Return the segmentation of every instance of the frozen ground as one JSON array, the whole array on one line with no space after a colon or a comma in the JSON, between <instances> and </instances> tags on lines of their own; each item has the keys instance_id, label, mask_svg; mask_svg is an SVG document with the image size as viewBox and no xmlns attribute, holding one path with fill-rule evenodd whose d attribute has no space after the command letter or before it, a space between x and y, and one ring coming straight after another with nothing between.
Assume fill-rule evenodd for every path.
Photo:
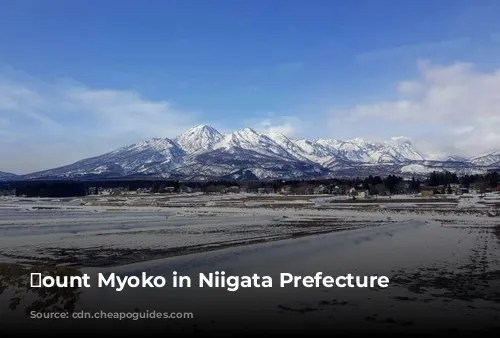
<instances>
[{"instance_id":1,"label":"frozen ground","mask_svg":"<svg viewBox=\"0 0 500 338\"><path fill-rule=\"evenodd\" d=\"M455 196L443 198L424 198L408 196L396 196L374 199L353 201L343 197L321 196L292 196L237 194L229 195L185 195L151 195L91 196L75 199L37 199L6 197L0 198L0 261L9 263L38 261L52 263L61 263L80 266L101 266L114 265L222 248L232 246L293 238L322 233L376 226L410 220L421 220L444 224L489 226L497 224L499 219L494 215L500 204L500 195L492 194L482 198L475 196Z\"/></svg>"},{"instance_id":2,"label":"frozen ground","mask_svg":"<svg viewBox=\"0 0 500 338\"><path fill-rule=\"evenodd\" d=\"M0 311L0 319L8 323L16 323L15 333L22 327L49 329L51 322L30 321L28 325L22 325L26 319L14 314L19 311L54 307L52 300L60 301L60 306L70 310L94 312L107 311L192 312L196 320L145 320L141 323L123 321L112 324L114 334L141 328L143 334L148 330L165 330L189 334L228 331L235 334L249 334L259 330L311 334L311 330L345 331L368 330L405 334L409 331L426 333L435 330L448 334L455 334L467 330L499 330L500 312L500 232L498 228L475 224L458 226L419 220L407 221L374 227L229 248L113 267L84 268L83 271L93 276L98 272L129 276L144 273L153 276L163 276L170 282L173 271L192 278L195 287L189 288L136 288L117 292L110 288L88 288L79 293L73 290L61 295L59 290L45 290L44 296L45 302L32 302L32 298L17 295L8 302L15 311ZM360 276L381 275L388 276L390 281L388 289L310 288L278 287L279 273L286 272L299 276L313 276L318 270L329 276L351 274ZM197 273L209 273L215 271L225 271L227 275L240 276L256 274L272 277L275 281L271 289L251 288L230 292L223 288L196 288ZM86 322L58 321L59 329L64 330L66 325L71 325L70 329L82 332L95 327Z\"/></svg>"},{"instance_id":3,"label":"frozen ground","mask_svg":"<svg viewBox=\"0 0 500 338\"><path fill-rule=\"evenodd\" d=\"M276 328L304 327L304 323L360 326L393 330L433 326L445 330L459 330L468 328L497 329L500 316L500 219L498 215L500 199L498 195L425 198L407 196L353 201L331 196L263 196L240 194L234 195L151 195L118 197L102 196L79 199L42 199L4 198L0 199L0 321L11 322L15 313L59 307L67 309L131 311L144 310L193 311L197 317L196 329L205 332L227 326L228 316L239 329L248 331L267 320ZM129 275L145 271L151 275L163 275L168 278L173 270L185 275L224 270L229 275L270 275L276 278L279 271L311 276L319 271L332 276L350 273L358 275L387 275L391 280L389 289L248 289L231 293L223 289L135 289L120 293L107 289L36 289L34 293L28 290L26 277L31 272L43 271L60 275L69 274L107 272ZM171 323L183 325L189 334L195 323Z\"/></svg>"}]
</instances>

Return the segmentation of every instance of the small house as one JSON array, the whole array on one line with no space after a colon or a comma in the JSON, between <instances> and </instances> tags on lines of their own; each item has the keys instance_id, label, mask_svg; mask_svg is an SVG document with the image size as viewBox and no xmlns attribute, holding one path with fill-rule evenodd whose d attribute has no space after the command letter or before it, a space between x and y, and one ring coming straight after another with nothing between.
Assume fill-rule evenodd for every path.
<instances>
[{"instance_id":1,"label":"small house","mask_svg":"<svg viewBox=\"0 0 500 338\"><path fill-rule=\"evenodd\" d=\"M317 186L319 187L314 188L313 193L316 194L328 194L329 192L329 190L327 186L322 184L323 185Z\"/></svg>"},{"instance_id":2,"label":"small house","mask_svg":"<svg viewBox=\"0 0 500 338\"><path fill-rule=\"evenodd\" d=\"M349 187L346 185L335 185L332 190L332 194L339 195L346 195L344 194L348 193Z\"/></svg>"},{"instance_id":3,"label":"small house","mask_svg":"<svg viewBox=\"0 0 500 338\"><path fill-rule=\"evenodd\" d=\"M369 196L369 191L367 190L362 190L357 192L357 198L362 199L368 198Z\"/></svg>"},{"instance_id":4,"label":"small house","mask_svg":"<svg viewBox=\"0 0 500 338\"><path fill-rule=\"evenodd\" d=\"M168 186L170 187L165 187L164 189L165 193L174 193L175 191L175 187L172 187Z\"/></svg>"},{"instance_id":5,"label":"small house","mask_svg":"<svg viewBox=\"0 0 500 338\"><path fill-rule=\"evenodd\" d=\"M139 194L146 194L151 192L151 188L140 188L136 190L136 193Z\"/></svg>"},{"instance_id":6,"label":"small house","mask_svg":"<svg viewBox=\"0 0 500 338\"><path fill-rule=\"evenodd\" d=\"M7 189L3 190L0 190L0 196L15 196L16 194L16 189Z\"/></svg>"},{"instance_id":7,"label":"small house","mask_svg":"<svg viewBox=\"0 0 500 338\"><path fill-rule=\"evenodd\" d=\"M260 194L267 194L272 193L275 191L271 188L258 188L257 192Z\"/></svg>"},{"instance_id":8,"label":"small house","mask_svg":"<svg viewBox=\"0 0 500 338\"><path fill-rule=\"evenodd\" d=\"M430 196L434 195L439 194L439 187L435 186L426 186L421 188L421 196Z\"/></svg>"},{"instance_id":9,"label":"small house","mask_svg":"<svg viewBox=\"0 0 500 338\"><path fill-rule=\"evenodd\" d=\"M456 183L451 183L450 185L449 183L449 188L451 191L453 193L459 195L457 194L461 194L461 190L459 190L463 187L460 184Z\"/></svg>"},{"instance_id":10,"label":"small house","mask_svg":"<svg viewBox=\"0 0 500 338\"><path fill-rule=\"evenodd\" d=\"M87 190L87 195L99 195L99 188L95 186L91 186L93 187L88 187Z\"/></svg>"},{"instance_id":11,"label":"small house","mask_svg":"<svg viewBox=\"0 0 500 338\"><path fill-rule=\"evenodd\" d=\"M182 193L191 193L193 192L193 188L192 188L188 186L182 186L179 188L179 192Z\"/></svg>"}]
</instances>

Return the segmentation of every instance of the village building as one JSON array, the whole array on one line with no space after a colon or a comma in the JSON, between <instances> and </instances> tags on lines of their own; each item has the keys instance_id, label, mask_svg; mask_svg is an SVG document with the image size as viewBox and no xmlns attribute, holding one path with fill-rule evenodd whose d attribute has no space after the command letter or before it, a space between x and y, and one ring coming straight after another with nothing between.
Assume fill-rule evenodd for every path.
<instances>
[{"instance_id":1,"label":"village building","mask_svg":"<svg viewBox=\"0 0 500 338\"><path fill-rule=\"evenodd\" d=\"M462 186L460 184L456 183L451 183L449 186L450 191L451 189L451 193L458 195L462 193L461 190Z\"/></svg>"},{"instance_id":2,"label":"village building","mask_svg":"<svg viewBox=\"0 0 500 338\"><path fill-rule=\"evenodd\" d=\"M421 192L420 190L421 196L432 196L440 193L440 187L438 186L423 186L425 187L421 187Z\"/></svg>"},{"instance_id":3,"label":"village building","mask_svg":"<svg viewBox=\"0 0 500 338\"><path fill-rule=\"evenodd\" d=\"M316 194L328 194L329 192L329 188L325 185L321 184L323 185L317 186L319 187L314 188L313 193Z\"/></svg>"},{"instance_id":4,"label":"village building","mask_svg":"<svg viewBox=\"0 0 500 338\"><path fill-rule=\"evenodd\" d=\"M147 194L151 192L151 188L140 188L136 190L136 193L139 194Z\"/></svg>"},{"instance_id":5,"label":"village building","mask_svg":"<svg viewBox=\"0 0 500 338\"><path fill-rule=\"evenodd\" d=\"M193 189L191 187L187 186L182 186L179 188L179 192L182 193L192 193L193 191Z\"/></svg>"},{"instance_id":6,"label":"village building","mask_svg":"<svg viewBox=\"0 0 500 338\"><path fill-rule=\"evenodd\" d=\"M460 187L462 188L459 188L457 195L458 193L458 195L467 194L469 193L469 189L465 187Z\"/></svg>"},{"instance_id":7,"label":"village building","mask_svg":"<svg viewBox=\"0 0 500 338\"><path fill-rule=\"evenodd\" d=\"M271 188L258 188L257 192L260 194L269 194L274 192L275 191Z\"/></svg>"},{"instance_id":8,"label":"village building","mask_svg":"<svg viewBox=\"0 0 500 338\"><path fill-rule=\"evenodd\" d=\"M3 190L0 190L0 196L15 196L16 194L16 189L7 189Z\"/></svg>"},{"instance_id":9,"label":"village building","mask_svg":"<svg viewBox=\"0 0 500 338\"><path fill-rule=\"evenodd\" d=\"M356 197L359 199L365 199L369 197L369 191L367 190L360 190L362 191L358 191Z\"/></svg>"},{"instance_id":10,"label":"village building","mask_svg":"<svg viewBox=\"0 0 500 338\"><path fill-rule=\"evenodd\" d=\"M88 187L87 190L87 195L99 195L99 188L94 186L90 187Z\"/></svg>"},{"instance_id":11,"label":"village building","mask_svg":"<svg viewBox=\"0 0 500 338\"><path fill-rule=\"evenodd\" d=\"M283 187L282 187L279 192L280 194L284 195L288 195L292 194L292 187L288 185Z\"/></svg>"},{"instance_id":12,"label":"village building","mask_svg":"<svg viewBox=\"0 0 500 338\"><path fill-rule=\"evenodd\" d=\"M335 186L333 189L333 193L337 195L343 195L348 194L349 190L350 189L348 185L338 185L340 186Z\"/></svg>"}]
</instances>

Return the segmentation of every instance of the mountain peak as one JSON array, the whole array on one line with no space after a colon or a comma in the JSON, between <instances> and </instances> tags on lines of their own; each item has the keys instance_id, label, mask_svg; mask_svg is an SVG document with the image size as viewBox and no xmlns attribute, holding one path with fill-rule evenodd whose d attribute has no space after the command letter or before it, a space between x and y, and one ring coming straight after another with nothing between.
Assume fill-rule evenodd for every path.
<instances>
[{"instance_id":1,"label":"mountain peak","mask_svg":"<svg viewBox=\"0 0 500 338\"><path fill-rule=\"evenodd\" d=\"M16 177L17 177L17 175L13 173L8 172L0 171L0 180L13 179Z\"/></svg>"},{"instance_id":2,"label":"mountain peak","mask_svg":"<svg viewBox=\"0 0 500 338\"><path fill-rule=\"evenodd\" d=\"M456 155L452 155L450 156L446 156L444 160L446 161L457 162L466 162L467 160L466 158L461 156Z\"/></svg>"},{"instance_id":3,"label":"mountain peak","mask_svg":"<svg viewBox=\"0 0 500 338\"><path fill-rule=\"evenodd\" d=\"M500 163L500 150L496 150L498 151L491 152L487 154L479 156L474 157L470 159L470 162L476 165L486 166L495 165L499 165Z\"/></svg>"},{"instance_id":4,"label":"mountain peak","mask_svg":"<svg viewBox=\"0 0 500 338\"><path fill-rule=\"evenodd\" d=\"M58 177L82 177L86 175L104 175L108 177L141 174L178 177L192 179L199 177L237 177L242 170L251 171L257 178L288 177L305 177L309 175L337 174L348 170L348 175L356 173L357 167L362 174L371 169L379 175L383 171L398 172L402 165L418 163L433 169L470 170L470 165L476 165L480 168L487 166L500 166L500 151L493 152L481 157L465 161L461 158L453 157L445 159L440 163L425 162L426 158L418 153L406 137L394 137L385 141L366 140L359 137L344 141L331 138L311 140L303 138L299 139L291 139L279 132L259 132L249 127L226 133L221 133L209 125L201 124L190 128L174 139L162 138L154 138L117 149L109 153L79 161L70 165L21 176L25 178ZM405 173L409 172L406 166Z\"/></svg>"},{"instance_id":5,"label":"mountain peak","mask_svg":"<svg viewBox=\"0 0 500 338\"><path fill-rule=\"evenodd\" d=\"M344 141L344 143L349 143L357 146L362 147L369 143L364 139L360 137L355 137L357 138L354 138Z\"/></svg>"},{"instance_id":6,"label":"mountain peak","mask_svg":"<svg viewBox=\"0 0 500 338\"><path fill-rule=\"evenodd\" d=\"M399 137L391 137L391 142L392 142L399 145L407 144L408 145L412 145L412 144L411 140L407 137L401 136L397 136Z\"/></svg>"},{"instance_id":7,"label":"mountain peak","mask_svg":"<svg viewBox=\"0 0 500 338\"><path fill-rule=\"evenodd\" d=\"M176 138L176 141L180 148L189 154L210 150L215 144L221 140L222 136L216 129L208 125L202 124L203 125L198 125L189 129Z\"/></svg>"},{"instance_id":8,"label":"mountain peak","mask_svg":"<svg viewBox=\"0 0 500 338\"><path fill-rule=\"evenodd\" d=\"M214 132L212 131L217 131L216 129L209 125L205 124L199 124L201 125L197 125L187 130L197 131L208 130Z\"/></svg>"},{"instance_id":9,"label":"mountain peak","mask_svg":"<svg viewBox=\"0 0 500 338\"><path fill-rule=\"evenodd\" d=\"M493 152L488 155L496 156L500 155L500 150L497 150Z\"/></svg>"},{"instance_id":10,"label":"mountain peak","mask_svg":"<svg viewBox=\"0 0 500 338\"><path fill-rule=\"evenodd\" d=\"M239 131L239 132L249 134L258 134L255 130L249 127L245 127L247 128L244 128L240 130Z\"/></svg>"},{"instance_id":11,"label":"mountain peak","mask_svg":"<svg viewBox=\"0 0 500 338\"><path fill-rule=\"evenodd\" d=\"M124 151L128 151L134 149L148 148L155 149L159 151L162 151L169 148L176 147L175 143L171 140L167 138L160 138L156 137L153 138L124 146L102 155L119 153Z\"/></svg>"},{"instance_id":12,"label":"mountain peak","mask_svg":"<svg viewBox=\"0 0 500 338\"><path fill-rule=\"evenodd\" d=\"M287 137L282 133L274 131L270 131L264 134L266 134L266 135L279 137L280 138L289 138Z\"/></svg>"}]
</instances>

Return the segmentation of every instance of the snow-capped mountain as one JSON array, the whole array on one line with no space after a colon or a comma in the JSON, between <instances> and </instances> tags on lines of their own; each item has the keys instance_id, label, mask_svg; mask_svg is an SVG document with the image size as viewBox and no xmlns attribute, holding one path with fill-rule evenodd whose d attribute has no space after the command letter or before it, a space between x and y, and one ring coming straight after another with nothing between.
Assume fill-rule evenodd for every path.
<instances>
[{"instance_id":1,"label":"snow-capped mountain","mask_svg":"<svg viewBox=\"0 0 500 338\"><path fill-rule=\"evenodd\" d=\"M159 174L167 172L173 168L184 156L185 152L176 145L172 140L165 138L153 138L153 139L126 146L102 155L82 160L69 165L23 176L30 179L37 178L69 178L95 175L102 176L124 176L138 174Z\"/></svg>"},{"instance_id":2,"label":"snow-capped mountain","mask_svg":"<svg viewBox=\"0 0 500 338\"><path fill-rule=\"evenodd\" d=\"M213 148L218 149L228 150L233 149L243 149L253 151L260 154L274 157L285 160L293 160L296 158L268 136L264 134L256 132L256 131L250 128L244 128L244 129L232 132L228 134L224 135L223 139Z\"/></svg>"},{"instance_id":3,"label":"snow-capped mountain","mask_svg":"<svg viewBox=\"0 0 500 338\"><path fill-rule=\"evenodd\" d=\"M451 155L453 156L448 156L444 158L444 161L457 162L464 162L468 161L468 159L464 157L455 155Z\"/></svg>"},{"instance_id":4,"label":"snow-capped mountain","mask_svg":"<svg viewBox=\"0 0 500 338\"><path fill-rule=\"evenodd\" d=\"M195 144L210 144L205 151L193 150L187 154L182 165L172 171L172 175L195 179L205 179L217 177L235 179L243 178L252 179L265 179L295 177L313 177L325 174L325 170L315 163L311 163L298 159L269 137L250 128L246 128L225 134L215 133L213 128L205 126L199 126L189 130L206 130L210 128L211 134L199 133L200 138L191 141ZM184 145L184 149L192 149L194 148ZM215 139L212 135L217 135Z\"/></svg>"},{"instance_id":5,"label":"snow-capped mountain","mask_svg":"<svg viewBox=\"0 0 500 338\"><path fill-rule=\"evenodd\" d=\"M292 178L300 178L315 177L324 175L328 172L317 164L300 161L292 159L286 159L239 147L230 147L228 148L221 148L186 159L184 165L176 169L173 173L177 176L183 176L188 179L199 180L213 178L218 178L237 179L241 178L254 179Z\"/></svg>"},{"instance_id":6,"label":"snow-capped mountain","mask_svg":"<svg viewBox=\"0 0 500 338\"><path fill-rule=\"evenodd\" d=\"M213 128L209 126L205 125L200 125L189 129L183 133L174 140L179 147L188 154L192 154L210 150L212 150L214 145L218 143L222 139L223 135Z\"/></svg>"},{"instance_id":7,"label":"snow-capped mountain","mask_svg":"<svg viewBox=\"0 0 500 338\"><path fill-rule=\"evenodd\" d=\"M472 158L470 162L476 165L487 166L498 165L496 166L500 165L500 150L484 155Z\"/></svg>"},{"instance_id":8,"label":"snow-capped mountain","mask_svg":"<svg viewBox=\"0 0 500 338\"><path fill-rule=\"evenodd\" d=\"M423 174L437 170L446 170L464 173L473 173L482 172L493 166L500 166L500 151L468 160L454 157L441 161L429 161L415 149L409 140L402 137L393 138L385 142L373 142L358 138L343 141L332 138L311 140L290 138L278 133L260 133L250 128L246 128L224 134L205 124L191 128L174 139L157 138L126 146L102 155L82 160L66 166L22 176L26 179L92 177L123 177L140 175L198 180L218 178L241 179L308 178L314 177L400 174L406 175Z\"/></svg>"},{"instance_id":9,"label":"snow-capped mountain","mask_svg":"<svg viewBox=\"0 0 500 338\"><path fill-rule=\"evenodd\" d=\"M12 173L0 171L0 180L9 180L14 179L18 176L17 175Z\"/></svg>"},{"instance_id":10,"label":"snow-capped mountain","mask_svg":"<svg viewBox=\"0 0 500 338\"><path fill-rule=\"evenodd\" d=\"M299 159L306 159L311 161L328 167L338 165L341 163L351 162L371 164L378 163L398 163L410 161L420 161L425 160L423 156L413 149L411 144L408 140L394 139L388 142L375 143L366 141L360 138L345 141L341 141L336 139L319 139L311 141L305 139L291 140L282 135L274 133L270 137L294 155Z\"/></svg>"},{"instance_id":11,"label":"snow-capped mountain","mask_svg":"<svg viewBox=\"0 0 500 338\"><path fill-rule=\"evenodd\" d=\"M337 157L341 157L345 161L367 163L388 163L388 164L412 161L421 161L425 158L416 151L408 140L395 139L385 142L370 142L360 138L343 141L332 139L321 139L316 142L333 150L337 152Z\"/></svg>"}]
</instances>

